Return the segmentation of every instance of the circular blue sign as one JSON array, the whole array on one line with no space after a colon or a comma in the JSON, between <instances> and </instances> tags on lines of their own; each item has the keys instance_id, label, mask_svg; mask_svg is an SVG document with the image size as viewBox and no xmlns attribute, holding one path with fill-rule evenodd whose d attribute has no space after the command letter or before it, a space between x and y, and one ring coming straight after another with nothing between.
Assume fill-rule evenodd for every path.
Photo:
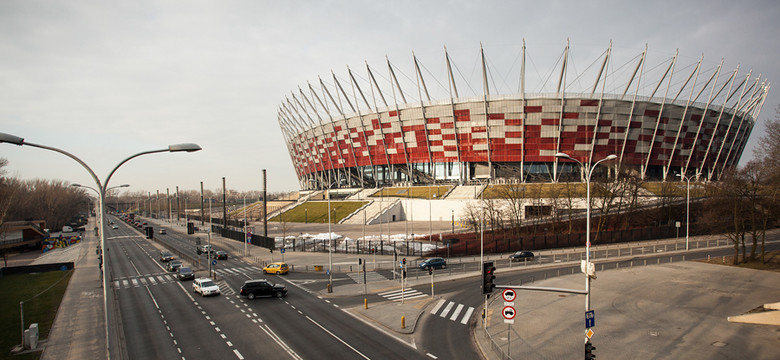
<instances>
[{"instance_id":1,"label":"circular blue sign","mask_svg":"<svg viewBox=\"0 0 780 360\"><path fill-rule=\"evenodd\" d=\"M217 260L215 259L213 260L212 261L212 265L217 265Z\"/></svg>"}]
</instances>

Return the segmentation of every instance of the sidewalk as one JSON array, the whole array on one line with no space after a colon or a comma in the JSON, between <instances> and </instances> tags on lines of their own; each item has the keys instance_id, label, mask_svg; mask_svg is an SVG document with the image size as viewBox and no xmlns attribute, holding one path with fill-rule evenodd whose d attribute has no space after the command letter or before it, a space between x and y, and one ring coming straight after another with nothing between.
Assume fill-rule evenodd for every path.
<instances>
[{"instance_id":1,"label":"sidewalk","mask_svg":"<svg viewBox=\"0 0 780 360\"><path fill-rule=\"evenodd\" d=\"M46 253L35 260L36 263L45 262L74 261L74 271L61 303L48 337L41 345L44 349L41 358L45 360L64 359L105 359L105 325L102 287L98 259L95 249L99 242L99 238L90 231L86 231L81 243L64 249ZM88 229L93 227L96 219L92 218L87 226Z\"/></svg>"}]
</instances>

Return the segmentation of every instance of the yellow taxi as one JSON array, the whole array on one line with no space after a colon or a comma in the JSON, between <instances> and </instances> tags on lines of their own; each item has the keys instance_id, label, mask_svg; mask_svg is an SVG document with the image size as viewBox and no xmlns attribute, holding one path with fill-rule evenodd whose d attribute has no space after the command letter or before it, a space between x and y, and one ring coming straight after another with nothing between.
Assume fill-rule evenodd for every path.
<instances>
[{"instance_id":1,"label":"yellow taxi","mask_svg":"<svg viewBox=\"0 0 780 360\"><path fill-rule=\"evenodd\" d=\"M270 273L280 275L286 274L289 272L289 268L287 264L285 263L279 262L275 262L277 263L272 263L263 268L263 273L266 274Z\"/></svg>"}]
</instances>

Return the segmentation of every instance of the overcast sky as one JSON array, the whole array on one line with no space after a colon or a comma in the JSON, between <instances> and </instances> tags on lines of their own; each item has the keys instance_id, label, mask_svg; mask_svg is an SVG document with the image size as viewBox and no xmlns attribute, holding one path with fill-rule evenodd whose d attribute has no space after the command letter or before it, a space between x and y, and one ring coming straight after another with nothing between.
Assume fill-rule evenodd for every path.
<instances>
[{"instance_id":1,"label":"overcast sky","mask_svg":"<svg viewBox=\"0 0 780 360\"><path fill-rule=\"evenodd\" d=\"M103 179L123 159L138 152L166 148L169 144L194 142L204 149L195 153L166 153L142 156L123 165L111 180L110 185L130 184L132 191L164 192L166 188L197 189L202 180L207 189L219 189L225 176L228 188L241 191L262 189L261 169L268 169L268 191L298 190L298 182L277 121L277 110L286 96L320 77L332 79L331 70L345 79L347 65L365 78L365 63L386 73L385 55L394 65L411 69L413 51L433 74L442 73L444 45L448 48L465 77L471 77L481 44L498 69L504 58L517 58L523 38L539 74L551 70L569 39L580 70L596 60L612 40L614 51L629 59L641 53L646 43L654 56L669 57L679 48L681 64L691 65L703 54L706 69L714 67L725 57L724 71L730 71L738 64L771 81L780 81L780 4L776 0L758 1L418 1L54 1L0 0L0 131L22 137L28 142L60 148L78 156ZM36 148L0 144L0 156L9 160L7 175L23 178L57 179L88 185L95 184L84 169L66 156ZM766 102L741 163L752 158L752 147L763 134L763 121L776 116L780 92L773 90ZM481 91L478 71L474 89ZM414 77L413 69L404 74Z\"/></svg>"}]
</instances>

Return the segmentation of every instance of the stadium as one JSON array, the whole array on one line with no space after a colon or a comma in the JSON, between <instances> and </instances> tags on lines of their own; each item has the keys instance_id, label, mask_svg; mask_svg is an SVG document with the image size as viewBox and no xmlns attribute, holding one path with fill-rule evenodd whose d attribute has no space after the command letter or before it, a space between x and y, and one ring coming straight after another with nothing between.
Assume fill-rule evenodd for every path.
<instances>
[{"instance_id":1,"label":"stadium","mask_svg":"<svg viewBox=\"0 0 780 360\"><path fill-rule=\"evenodd\" d=\"M509 68L499 68L480 45L473 62L459 68L445 47L441 62L429 68L440 69L438 78L414 55L406 70L390 62L358 71L348 68L345 75L332 74L307 83L287 96L278 110L278 120L302 190L341 188L376 188L388 186L462 185L488 181L495 184L571 181L583 181L583 169L577 162L588 166L613 154L618 158L593 171L605 176L624 171L647 181L679 181L684 175L714 182L729 168L737 165L769 91L769 83L749 70L725 67L724 61L706 66L704 57L684 59L679 53L651 55L647 49L618 55L611 45L585 63L575 63L574 50L567 44L544 72L530 71L541 63L530 57L525 44L503 57L513 59ZM470 78L463 69L472 69Z\"/></svg>"}]
</instances>

